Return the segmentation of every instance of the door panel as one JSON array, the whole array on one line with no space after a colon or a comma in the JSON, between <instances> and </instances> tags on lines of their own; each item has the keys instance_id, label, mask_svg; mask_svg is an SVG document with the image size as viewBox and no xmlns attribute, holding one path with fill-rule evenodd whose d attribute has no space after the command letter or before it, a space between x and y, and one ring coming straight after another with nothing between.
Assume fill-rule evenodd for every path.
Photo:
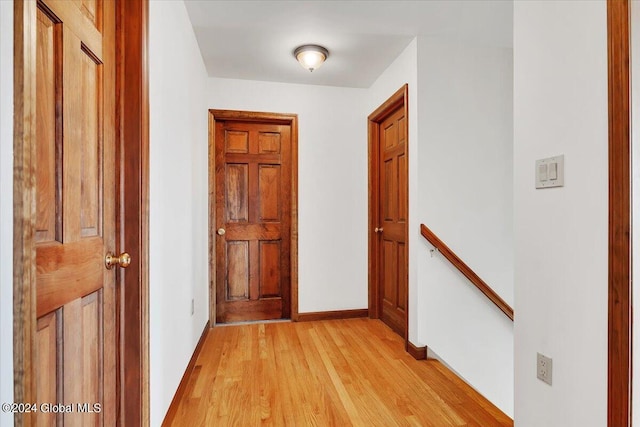
<instances>
[{"instance_id":1,"label":"door panel","mask_svg":"<svg viewBox=\"0 0 640 427\"><path fill-rule=\"evenodd\" d=\"M265 132L259 132L259 153L262 154L269 154L267 153L279 154L281 146L281 136L279 133Z\"/></svg>"},{"instance_id":2,"label":"door panel","mask_svg":"<svg viewBox=\"0 0 640 427\"><path fill-rule=\"evenodd\" d=\"M38 425L79 425L115 425L115 357L117 353L115 329L115 295L114 272L106 270L104 262L106 250L114 248L115 235L114 184L114 163L110 161L115 144L113 131L105 131L105 126L115 126L115 27L103 28L103 15L110 14L109 22L114 23L114 3L110 1L64 1L46 0L38 3L36 42L36 127L36 256L37 376L36 392L39 402L71 404L74 412L61 414L38 414ZM100 404L100 412L90 412L76 406L81 403Z\"/></svg>"},{"instance_id":3,"label":"door panel","mask_svg":"<svg viewBox=\"0 0 640 427\"><path fill-rule=\"evenodd\" d=\"M224 229L223 235L215 234L216 244L216 322L285 318L290 315L290 254L291 220L290 216L291 160L291 126L255 121L228 120L215 122L216 206L216 229Z\"/></svg>"},{"instance_id":4,"label":"door panel","mask_svg":"<svg viewBox=\"0 0 640 427\"><path fill-rule=\"evenodd\" d=\"M226 153L240 153L245 154L249 152L249 132L236 130L234 131L230 130L226 132L225 146L226 144Z\"/></svg>"},{"instance_id":5,"label":"door panel","mask_svg":"<svg viewBox=\"0 0 640 427\"><path fill-rule=\"evenodd\" d=\"M403 243L398 243L397 252L397 277L396 279L397 283L401 283L406 280L407 276L407 250L406 252L407 245ZM407 290L406 286L397 286L396 306L398 310L405 311L406 309L406 294Z\"/></svg>"},{"instance_id":6,"label":"door panel","mask_svg":"<svg viewBox=\"0 0 640 427\"><path fill-rule=\"evenodd\" d=\"M103 350L100 335L100 326L102 322L101 302L101 291L90 293L87 297L77 298L64 305L63 312L63 343L64 403L68 404L102 402L102 393L101 386L103 379L101 357ZM100 413L81 413L76 410L69 414L64 414L64 425L101 425Z\"/></svg>"},{"instance_id":7,"label":"door panel","mask_svg":"<svg viewBox=\"0 0 640 427\"><path fill-rule=\"evenodd\" d=\"M97 28L101 28L101 10L102 0L73 0L77 7L93 24Z\"/></svg>"},{"instance_id":8,"label":"door panel","mask_svg":"<svg viewBox=\"0 0 640 427\"><path fill-rule=\"evenodd\" d=\"M36 176L36 187L37 203L35 242L39 243L61 241L62 226L60 222L61 218L60 183L60 161L58 156L62 154L61 139L57 134L56 110L60 104L57 98L56 79L62 74L59 66L61 62L55 60L59 54L61 47L61 24L57 24L38 8L36 24L37 28L37 61L39 66L36 71L36 90L40 100L37 104L37 119L38 141L36 148L36 160L39 170Z\"/></svg>"},{"instance_id":9,"label":"door panel","mask_svg":"<svg viewBox=\"0 0 640 427\"><path fill-rule=\"evenodd\" d=\"M391 159L385 160L382 174L383 178L382 185L384 189L384 193L381 198L383 206L383 217L385 221L393 221L395 217L395 210L398 204L394 202L397 197L397 187L394 181L396 174L395 170L396 166L395 159Z\"/></svg>"},{"instance_id":10,"label":"door panel","mask_svg":"<svg viewBox=\"0 0 640 427\"><path fill-rule=\"evenodd\" d=\"M58 390L58 365L57 361L61 358L58 352L57 342L58 338L61 334L61 328L62 322L57 322L62 310L57 310L39 318L37 324L36 340L38 349L36 370L38 374L36 378L38 394L38 398L40 402L57 402ZM55 425L58 415L53 412L48 412L38 411L36 415L36 424L49 426ZM61 414L58 419L62 421Z\"/></svg>"},{"instance_id":11,"label":"door panel","mask_svg":"<svg viewBox=\"0 0 640 427\"><path fill-rule=\"evenodd\" d=\"M281 184L280 181L280 165L260 165L258 178L259 184L259 196L258 200L259 206L259 220L262 222L280 222L280 196L279 198Z\"/></svg>"},{"instance_id":12,"label":"door panel","mask_svg":"<svg viewBox=\"0 0 640 427\"><path fill-rule=\"evenodd\" d=\"M394 242L385 240L382 245L383 267L383 303L391 308L396 304L397 286L396 282L397 274L397 265L396 246Z\"/></svg>"},{"instance_id":13,"label":"door panel","mask_svg":"<svg viewBox=\"0 0 640 427\"><path fill-rule=\"evenodd\" d=\"M81 64L80 73L80 81L83 92L77 104L83 113L83 117L80 138L80 160L81 170L79 176L81 180L80 203L80 221L81 233L83 237L97 236L101 235L101 213L102 201L101 168L102 162L101 149L102 121L102 106L103 102L101 94L102 80L102 65L85 46L74 52L78 54L77 61ZM76 44L80 41L75 39Z\"/></svg>"},{"instance_id":14,"label":"door panel","mask_svg":"<svg viewBox=\"0 0 640 427\"><path fill-rule=\"evenodd\" d=\"M397 206L398 210L398 221L407 224L408 195L408 181L407 183L408 176L407 159L405 154L397 156L398 178L398 185L397 192L398 202Z\"/></svg>"},{"instance_id":15,"label":"door panel","mask_svg":"<svg viewBox=\"0 0 640 427\"><path fill-rule=\"evenodd\" d=\"M245 241L233 241L227 243L227 280L226 284L227 292L225 297L227 301L241 300L249 298L249 242Z\"/></svg>"},{"instance_id":16,"label":"door panel","mask_svg":"<svg viewBox=\"0 0 640 427\"><path fill-rule=\"evenodd\" d=\"M226 202L226 217L228 222L248 222L248 198L249 194L248 189L248 164L229 164L226 168L226 190L225 194Z\"/></svg>"},{"instance_id":17,"label":"door panel","mask_svg":"<svg viewBox=\"0 0 640 427\"><path fill-rule=\"evenodd\" d=\"M379 216L383 230L379 247L380 283L380 318L400 335L404 336L406 328L406 303L408 282L406 249L408 200L407 191L406 120L404 116L404 106L401 105L380 123L379 130L379 164L380 192L379 199L380 207Z\"/></svg>"},{"instance_id":18,"label":"door panel","mask_svg":"<svg viewBox=\"0 0 640 427\"><path fill-rule=\"evenodd\" d=\"M278 297L281 293L281 278L280 269L281 245L279 241L259 241L260 253L259 263L260 269L260 298Z\"/></svg>"}]
</instances>

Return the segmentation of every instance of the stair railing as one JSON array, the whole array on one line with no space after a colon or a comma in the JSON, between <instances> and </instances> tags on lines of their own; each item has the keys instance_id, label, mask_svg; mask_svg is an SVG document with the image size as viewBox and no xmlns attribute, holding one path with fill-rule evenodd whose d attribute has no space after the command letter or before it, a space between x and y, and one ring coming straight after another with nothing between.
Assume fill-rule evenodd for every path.
<instances>
[{"instance_id":1,"label":"stair railing","mask_svg":"<svg viewBox=\"0 0 640 427\"><path fill-rule=\"evenodd\" d=\"M439 238L425 225L421 223L421 233L427 240L432 245L448 260L466 277L490 300L508 317L513 321L514 317L514 312L512 308L482 279L465 263Z\"/></svg>"}]
</instances>

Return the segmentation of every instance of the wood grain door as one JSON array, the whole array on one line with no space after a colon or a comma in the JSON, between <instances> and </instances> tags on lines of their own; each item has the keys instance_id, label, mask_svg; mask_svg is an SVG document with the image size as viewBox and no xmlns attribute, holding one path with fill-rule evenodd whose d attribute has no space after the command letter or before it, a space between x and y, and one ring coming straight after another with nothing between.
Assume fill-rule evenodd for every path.
<instances>
[{"instance_id":1,"label":"wood grain door","mask_svg":"<svg viewBox=\"0 0 640 427\"><path fill-rule=\"evenodd\" d=\"M36 199L35 245L36 251L36 393L38 403L65 404L64 411L38 411L36 425L64 425L69 426L116 425L116 385L115 270L105 269L105 254L115 246L114 170L115 166L115 18L114 2L97 0L68 1L42 0L38 2L36 22L36 159L35 163Z\"/></svg>"},{"instance_id":2,"label":"wood grain door","mask_svg":"<svg viewBox=\"0 0 640 427\"><path fill-rule=\"evenodd\" d=\"M215 120L215 181L216 213L215 217L216 261L216 322L225 322L287 318L291 315L291 257L291 204L292 130L290 125L269 121L261 121L257 117L251 120Z\"/></svg>"},{"instance_id":3,"label":"wood grain door","mask_svg":"<svg viewBox=\"0 0 640 427\"><path fill-rule=\"evenodd\" d=\"M407 130L403 107L400 107L381 123L379 139L380 143L380 216L382 227L380 253L380 278L382 285L380 290L381 308L381 316L382 320L404 337L406 326L407 264L407 247L406 243L407 229L407 172L406 139Z\"/></svg>"},{"instance_id":4,"label":"wood grain door","mask_svg":"<svg viewBox=\"0 0 640 427\"><path fill-rule=\"evenodd\" d=\"M407 149L407 122L404 102L385 112L375 128L377 133L375 140L377 144L377 161L374 165L377 169L376 174L378 181L376 186L377 196L374 216L378 225L374 230L376 241L374 257L376 257L377 273L377 298L378 316L389 326L401 336L406 337L408 292L408 247L407 243L408 219L408 172Z\"/></svg>"}]
</instances>

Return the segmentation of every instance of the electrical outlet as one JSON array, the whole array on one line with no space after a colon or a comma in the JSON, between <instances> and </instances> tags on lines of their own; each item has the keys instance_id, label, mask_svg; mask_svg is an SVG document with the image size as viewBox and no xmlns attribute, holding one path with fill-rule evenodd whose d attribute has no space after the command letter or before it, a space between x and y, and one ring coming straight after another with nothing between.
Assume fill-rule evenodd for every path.
<instances>
[{"instance_id":1,"label":"electrical outlet","mask_svg":"<svg viewBox=\"0 0 640 427\"><path fill-rule=\"evenodd\" d=\"M552 386L552 359L541 354L537 352L537 378L546 383Z\"/></svg>"},{"instance_id":2,"label":"electrical outlet","mask_svg":"<svg viewBox=\"0 0 640 427\"><path fill-rule=\"evenodd\" d=\"M194 315L195 307L194 303L194 299L192 297L191 304L191 313L192 317Z\"/></svg>"}]
</instances>

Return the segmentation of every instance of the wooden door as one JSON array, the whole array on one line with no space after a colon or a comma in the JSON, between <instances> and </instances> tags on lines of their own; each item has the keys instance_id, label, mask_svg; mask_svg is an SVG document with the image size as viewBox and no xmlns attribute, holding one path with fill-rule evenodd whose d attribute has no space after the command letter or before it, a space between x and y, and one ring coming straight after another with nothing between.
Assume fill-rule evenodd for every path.
<instances>
[{"instance_id":1,"label":"wooden door","mask_svg":"<svg viewBox=\"0 0 640 427\"><path fill-rule=\"evenodd\" d=\"M400 107L380 124L380 216L382 227L380 253L380 278L382 285L380 290L381 308L381 316L382 320L404 337L406 326L407 264L407 212L408 208L407 193L406 123L403 107Z\"/></svg>"},{"instance_id":2,"label":"wooden door","mask_svg":"<svg viewBox=\"0 0 640 427\"><path fill-rule=\"evenodd\" d=\"M380 318L397 333L406 338L408 293L408 177L406 101L406 87L397 92L370 117L370 132L375 132L370 137L373 145L372 162L373 190L376 194L372 196L371 216L374 228L372 232L373 242L371 255L374 268L372 273L374 284L372 289L374 296L372 315Z\"/></svg>"},{"instance_id":3,"label":"wooden door","mask_svg":"<svg viewBox=\"0 0 640 427\"><path fill-rule=\"evenodd\" d=\"M216 204L213 237L216 241L216 322L225 322L287 318L291 315L291 247L292 131L291 124L260 120L258 115L249 120L215 120L215 190Z\"/></svg>"},{"instance_id":4,"label":"wooden door","mask_svg":"<svg viewBox=\"0 0 640 427\"><path fill-rule=\"evenodd\" d=\"M36 155L35 168L36 190L36 221L34 241L36 252L36 402L63 405L63 410L37 411L37 425L64 425L69 426L116 425L116 385L115 270L105 269L105 253L114 249L115 239L114 171L115 165L115 17L113 1L96 0L43 0L38 2L36 22Z\"/></svg>"}]
</instances>

